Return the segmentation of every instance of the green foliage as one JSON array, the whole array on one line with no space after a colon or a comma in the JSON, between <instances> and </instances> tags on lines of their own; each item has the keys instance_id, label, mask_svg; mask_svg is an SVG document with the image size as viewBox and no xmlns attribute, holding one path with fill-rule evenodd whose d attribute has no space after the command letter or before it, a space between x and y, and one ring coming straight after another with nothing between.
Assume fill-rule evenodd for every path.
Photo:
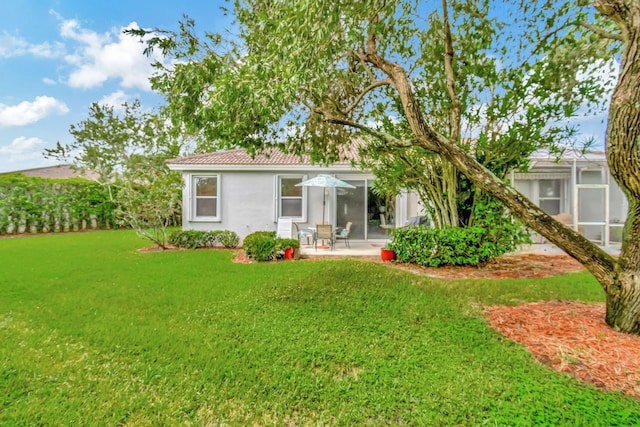
<instances>
[{"instance_id":1,"label":"green foliage","mask_svg":"<svg viewBox=\"0 0 640 427\"><path fill-rule=\"evenodd\" d=\"M241 264L233 263L231 251L177 251L140 254L134 250L147 244L129 230L0 240L0 426L49 425L273 425L326 426L404 425L427 426L530 425L574 426L635 425L640 417L640 402L617 393L603 391L539 363L525 349L490 329L479 314L478 305L563 300L604 303L605 297L597 282L585 272L547 279L450 281L436 280L357 260Z\"/></svg>"},{"instance_id":2,"label":"green foliage","mask_svg":"<svg viewBox=\"0 0 640 427\"><path fill-rule=\"evenodd\" d=\"M259 231L250 234L243 239L243 249L247 255L257 261L268 261L277 259L282 257L285 249L290 248L299 249L299 242L297 239L277 238L275 231Z\"/></svg>"},{"instance_id":3,"label":"green foliage","mask_svg":"<svg viewBox=\"0 0 640 427\"><path fill-rule=\"evenodd\" d=\"M276 241L276 246L280 249L278 250L283 250L289 248L299 249L300 245L300 241L298 239L290 238L277 238Z\"/></svg>"},{"instance_id":4,"label":"green foliage","mask_svg":"<svg viewBox=\"0 0 640 427\"><path fill-rule=\"evenodd\" d=\"M23 230L27 232L43 232L76 230L90 228L113 228L116 224L114 217L115 207L106 188L96 182L79 178L69 179L48 179L36 177L28 177L22 174L0 175L0 234L11 233L17 233Z\"/></svg>"},{"instance_id":5,"label":"green foliage","mask_svg":"<svg viewBox=\"0 0 640 427\"><path fill-rule=\"evenodd\" d=\"M214 236L214 240L226 248L235 248L239 245L240 241L239 236L234 231L228 230L215 230L211 232Z\"/></svg>"},{"instance_id":6,"label":"green foliage","mask_svg":"<svg viewBox=\"0 0 640 427\"><path fill-rule=\"evenodd\" d=\"M177 247L188 248L193 249L220 246L227 248L235 248L239 243L239 237L235 232L228 230L213 230L209 231L193 230L179 230L172 233L169 237L169 243Z\"/></svg>"},{"instance_id":7,"label":"green foliage","mask_svg":"<svg viewBox=\"0 0 640 427\"><path fill-rule=\"evenodd\" d=\"M252 258L257 261L269 261L275 259L278 249L276 246L276 231L257 231L246 236L243 240L243 248L247 256Z\"/></svg>"},{"instance_id":8,"label":"green foliage","mask_svg":"<svg viewBox=\"0 0 640 427\"><path fill-rule=\"evenodd\" d=\"M511 251L515 250L519 245L530 242L529 235L521 225L508 216L502 215L500 205L494 202L476 207L476 220L473 226L435 228L420 226L399 228L392 231L392 239L391 248L395 251L397 260L405 262L434 267L442 265L480 265Z\"/></svg>"},{"instance_id":9,"label":"green foliage","mask_svg":"<svg viewBox=\"0 0 640 427\"><path fill-rule=\"evenodd\" d=\"M169 170L165 164L163 157L137 156L131 161L123 175L123 179L119 183L119 190L117 194L118 208L116 212L118 220L123 224L135 230L141 236L164 248L167 243L167 229L172 226L180 224L181 207L182 199L181 195L182 181L180 174Z\"/></svg>"},{"instance_id":10,"label":"green foliage","mask_svg":"<svg viewBox=\"0 0 640 427\"><path fill-rule=\"evenodd\" d=\"M138 234L162 247L167 244L167 227L180 224L181 208L181 190L182 184L180 174L169 170L164 162L181 154L186 144L182 137L176 135L168 120L157 115L145 111L137 100L132 103L123 103L121 111L111 106L105 106L95 103L90 106L89 118L70 128L74 141L65 145L58 142L56 148L45 150L45 156L72 162L79 167L93 171L109 193L110 199L117 205L117 219L120 224L133 228Z\"/></svg>"}]
</instances>

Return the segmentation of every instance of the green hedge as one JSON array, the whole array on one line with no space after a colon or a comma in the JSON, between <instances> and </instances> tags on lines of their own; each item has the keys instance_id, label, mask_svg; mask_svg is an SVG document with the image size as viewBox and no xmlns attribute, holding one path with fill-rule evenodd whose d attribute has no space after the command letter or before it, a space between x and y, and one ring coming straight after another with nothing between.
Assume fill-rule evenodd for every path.
<instances>
[{"instance_id":1,"label":"green hedge","mask_svg":"<svg viewBox=\"0 0 640 427\"><path fill-rule=\"evenodd\" d=\"M0 234L26 232L68 231L86 228L113 228L116 224L114 216L115 204L111 202L107 189L96 182L80 178L66 179L48 179L36 177L28 177L22 174L6 174L0 176Z\"/></svg>"},{"instance_id":2,"label":"green hedge","mask_svg":"<svg viewBox=\"0 0 640 427\"><path fill-rule=\"evenodd\" d=\"M243 248L247 256L257 261L268 261L277 259L282 257L285 249L291 247L295 249L299 249L299 241L295 239L276 238L276 231L259 231L250 234L243 239Z\"/></svg>"},{"instance_id":3,"label":"green hedge","mask_svg":"<svg viewBox=\"0 0 640 427\"><path fill-rule=\"evenodd\" d=\"M235 232L227 230L214 230L210 231L188 230L180 230L172 233L169 238L169 242L176 247L189 248L193 249L198 248L222 246L226 248L234 248L238 246L239 242L239 237Z\"/></svg>"},{"instance_id":4,"label":"green hedge","mask_svg":"<svg viewBox=\"0 0 640 427\"><path fill-rule=\"evenodd\" d=\"M394 250L398 261L433 267L437 267L441 265L480 265L504 254L513 251L521 241L519 236L510 236L493 231L489 228L477 226L467 227L432 228L423 226L398 228L392 231L390 248Z\"/></svg>"}]
</instances>

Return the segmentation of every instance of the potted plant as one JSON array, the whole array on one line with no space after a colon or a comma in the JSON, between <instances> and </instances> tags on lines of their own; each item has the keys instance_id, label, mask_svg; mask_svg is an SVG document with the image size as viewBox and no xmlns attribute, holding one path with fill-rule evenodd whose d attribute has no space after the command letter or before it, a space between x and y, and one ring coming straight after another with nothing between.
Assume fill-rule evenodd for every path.
<instances>
[{"instance_id":1,"label":"potted plant","mask_svg":"<svg viewBox=\"0 0 640 427\"><path fill-rule=\"evenodd\" d=\"M283 251L285 259L289 260L293 260L296 249L298 249L300 245L299 240L290 238L278 238L277 243L278 251Z\"/></svg>"},{"instance_id":2,"label":"potted plant","mask_svg":"<svg viewBox=\"0 0 640 427\"><path fill-rule=\"evenodd\" d=\"M395 259L395 252L392 247L393 246L389 243L387 244L386 244L384 248L381 249L381 257L382 261L391 261Z\"/></svg>"}]
</instances>

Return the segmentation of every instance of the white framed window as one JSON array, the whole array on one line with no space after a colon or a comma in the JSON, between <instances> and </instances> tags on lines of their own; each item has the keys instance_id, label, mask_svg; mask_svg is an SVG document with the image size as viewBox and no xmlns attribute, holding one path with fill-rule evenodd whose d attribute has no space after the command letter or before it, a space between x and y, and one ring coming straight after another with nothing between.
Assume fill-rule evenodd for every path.
<instances>
[{"instance_id":1,"label":"white framed window","mask_svg":"<svg viewBox=\"0 0 640 427\"><path fill-rule=\"evenodd\" d=\"M539 182L539 196L538 196L540 208L550 215L556 215L562 212L562 189L563 181L556 179L541 179Z\"/></svg>"},{"instance_id":2,"label":"white framed window","mask_svg":"<svg viewBox=\"0 0 640 427\"><path fill-rule=\"evenodd\" d=\"M296 186L306 179L306 175L278 175L276 178L276 220L281 217L289 217L298 222L306 222L306 187L300 186Z\"/></svg>"},{"instance_id":3,"label":"white framed window","mask_svg":"<svg viewBox=\"0 0 640 427\"><path fill-rule=\"evenodd\" d=\"M195 221L219 221L221 216L220 213L220 175L215 174L193 175L191 179L192 190L191 205L191 219Z\"/></svg>"}]
</instances>

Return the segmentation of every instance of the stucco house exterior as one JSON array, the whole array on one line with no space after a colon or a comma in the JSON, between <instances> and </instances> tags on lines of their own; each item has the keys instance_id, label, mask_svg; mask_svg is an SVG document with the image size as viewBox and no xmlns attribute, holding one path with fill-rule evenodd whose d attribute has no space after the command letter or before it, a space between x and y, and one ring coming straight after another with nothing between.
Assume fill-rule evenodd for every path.
<instances>
[{"instance_id":1,"label":"stucco house exterior","mask_svg":"<svg viewBox=\"0 0 640 427\"><path fill-rule=\"evenodd\" d=\"M255 231L276 230L278 218L289 217L302 230L323 222L323 211L325 222L344 227L347 222L352 222L351 240L375 241L387 240L390 228L404 226L423 216L424 211L416 194L408 193L386 197L377 194L371 189L375 178L372 173L359 169L351 163L357 156L355 151L344 154L346 159L327 166L313 165L308 158L285 154L275 149L252 158L245 150L237 149L172 159L168 163L169 168L182 173L184 183L183 198L183 228L201 230L224 229L234 231L242 238ZM510 174L511 184L552 215L559 215L567 224L584 233L588 238L604 245L619 241L627 205L626 198L610 176L603 153L586 153L571 152L559 162L543 152L532 156L530 169L527 173L514 171ZM319 174L328 174L347 182L356 188L337 188L303 187L296 185Z\"/></svg>"},{"instance_id":2,"label":"stucco house exterior","mask_svg":"<svg viewBox=\"0 0 640 427\"><path fill-rule=\"evenodd\" d=\"M181 172L184 180L183 199L183 228L199 230L225 229L234 231L242 238L255 231L276 230L278 218L290 216L301 230L322 223L324 211L325 222L344 227L347 222L352 222L350 238L356 240L373 240L388 239L389 228L404 224L409 217L419 215L417 197L405 194L385 200L371 192L374 175L351 165L356 153L346 153L345 159L326 167L312 164L308 158L285 154L276 149L252 158L245 150L237 149L174 159L168 162L169 168ZM349 183L356 188L328 188L295 186L319 174L329 174Z\"/></svg>"}]
</instances>

